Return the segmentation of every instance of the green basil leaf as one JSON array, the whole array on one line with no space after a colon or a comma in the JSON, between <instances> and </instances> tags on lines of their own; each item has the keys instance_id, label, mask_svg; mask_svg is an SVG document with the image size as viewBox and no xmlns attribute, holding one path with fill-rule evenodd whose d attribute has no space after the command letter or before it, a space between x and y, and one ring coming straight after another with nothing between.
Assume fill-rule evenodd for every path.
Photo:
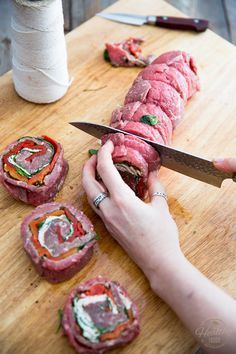
<instances>
[{"instance_id":1,"label":"green basil leaf","mask_svg":"<svg viewBox=\"0 0 236 354\"><path fill-rule=\"evenodd\" d=\"M59 331L62 327L62 321L63 315L63 311L60 307L58 310L58 322L59 320L58 326L56 332L57 334Z\"/></svg>"},{"instance_id":2,"label":"green basil leaf","mask_svg":"<svg viewBox=\"0 0 236 354\"><path fill-rule=\"evenodd\" d=\"M95 236L93 239L94 240L99 240L101 238L99 234L98 236L97 232Z\"/></svg>"},{"instance_id":3,"label":"green basil leaf","mask_svg":"<svg viewBox=\"0 0 236 354\"><path fill-rule=\"evenodd\" d=\"M97 155L98 151L97 149L89 149L88 153L89 153L90 156L95 155Z\"/></svg>"},{"instance_id":4,"label":"green basil leaf","mask_svg":"<svg viewBox=\"0 0 236 354\"><path fill-rule=\"evenodd\" d=\"M16 170L18 173L19 174L22 176L29 178L31 175L29 174L27 174L22 170L18 167L16 166L14 166Z\"/></svg>"},{"instance_id":5,"label":"green basil leaf","mask_svg":"<svg viewBox=\"0 0 236 354\"><path fill-rule=\"evenodd\" d=\"M103 53L104 60L110 62L111 61L109 55L108 51L106 48Z\"/></svg>"},{"instance_id":6,"label":"green basil leaf","mask_svg":"<svg viewBox=\"0 0 236 354\"><path fill-rule=\"evenodd\" d=\"M41 229L42 226L44 225L45 221L43 221L39 223L38 226L38 230Z\"/></svg>"},{"instance_id":7,"label":"green basil leaf","mask_svg":"<svg viewBox=\"0 0 236 354\"><path fill-rule=\"evenodd\" d=\"M86 242L85 244L78 246L77 247L77 248L79 251L83 249L90 241Z\"/></svg>"},{"instance_id":8,"label":"green basil leaf","mask_svg":"<svg viewBox=\"0 0 236 354\"><path fill-rule=\"evenodd\" d=\"M151 125L151 126L155 125L159 123L158 118L154 115L144 115L140 118L140 122Z\"/></svg>"}]
</instances>

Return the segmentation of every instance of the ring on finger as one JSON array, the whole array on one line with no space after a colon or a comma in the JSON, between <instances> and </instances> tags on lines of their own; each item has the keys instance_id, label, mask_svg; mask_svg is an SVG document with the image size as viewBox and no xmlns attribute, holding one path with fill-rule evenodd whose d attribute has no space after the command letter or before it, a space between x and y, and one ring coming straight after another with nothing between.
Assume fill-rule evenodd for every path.
<instances>
[{"instance_id":1,"label":"ring on finger","mask_svg":"<svg viewBox=\"0 0 236 354\"><path fill-rule=\"evenodd\" d=\"M162 192L161 192L154 192L152 195L152 199L154 196L163 197L167 202L168 198L167 196L166 193Z\"/></svg>"},{"instance_id":2,"label":"ring on finger","mask_svg":"<svg viewBox=\"0 0 236 354\"><path fill-rule=\"evenodd\" d=\"M102 192L100 193L93 199L93 203L96 208L99 209L99 206L102 201L109 196L108 195L106 192Z\"/></svg>"}]
</instances>

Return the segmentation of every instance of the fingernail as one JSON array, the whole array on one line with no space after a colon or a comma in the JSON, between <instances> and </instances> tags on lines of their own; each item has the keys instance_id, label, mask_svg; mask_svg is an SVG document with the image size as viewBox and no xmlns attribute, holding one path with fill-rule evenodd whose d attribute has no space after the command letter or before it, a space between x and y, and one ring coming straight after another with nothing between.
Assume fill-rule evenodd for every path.
<instances>
[{"instance_id":1,"label":"fingernail","mask_svg":"<svg viewBox=\"0 0 236 354\"><path fill-rule=\"evenodd\" d=\"M107 140L106 145L108 145L113 146L113 142L111 140Z\"/></svg>"}]
</instances>

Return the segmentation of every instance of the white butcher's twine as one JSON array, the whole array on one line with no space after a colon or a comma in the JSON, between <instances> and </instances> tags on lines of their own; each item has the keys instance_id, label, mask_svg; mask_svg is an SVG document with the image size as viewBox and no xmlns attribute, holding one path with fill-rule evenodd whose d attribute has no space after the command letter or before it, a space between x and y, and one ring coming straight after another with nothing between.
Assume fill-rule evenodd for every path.
<instances>
[{"instance_id":1,"label":"white butcher's twine","mask_svg":"<svg viewBox=\"0 0 236 354\"><path fill-rule=\"evenodd\" d=\"M13 0L13 14L11 24L13 56L13 78L15 89L20 96L29 101L37 103L48 103L53 102L61 98L67 91L70 84L67 66L67 57L63 26L64 23L62 5L62 0L38 0L34 1L24 0Z\"/></svg>"}]
</instances>

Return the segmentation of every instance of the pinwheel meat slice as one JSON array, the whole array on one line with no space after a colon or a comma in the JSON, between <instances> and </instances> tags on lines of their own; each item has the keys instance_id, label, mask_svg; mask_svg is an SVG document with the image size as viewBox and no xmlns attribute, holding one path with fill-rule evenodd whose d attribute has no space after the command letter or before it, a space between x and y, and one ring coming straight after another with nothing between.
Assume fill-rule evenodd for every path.
<instances>
[{"instance_id":1,"label":"pinwheel meat slice","mask_svg":"<svg viewBox=\"0 0 236 354\"><path fill-rule=\"evenodd\" d=\"M70 278L85 266L92 256L94 246L96 243L96 235L92 224L88 218L83 213L68 203L57 203L53 202L44 204L39 206L24 219L21 226L21 235L26 252L30 257L39 274L44 277L49 281L55 283L63 281Z\"/></svg>"},{"instance_id":2,"label":"pinwheel meat slice","mask_svg":"<svg viewBox=\"0 0 236 354\"><path fill-rule=\"evenodd\" d=\"M147 182L149 173L152 171L158 170L160 166L160 159L159 155L155 149L150 145L146 143L138 138L134 136L130 136L119 133L114 134L107 134L102 137L102 145L108 140L112 140L114 146L114 150L112 154L112 158L115 165L117 169L121 175L124 181L131 187L138 197L145 198L147 191Z\"/></svg>"},{"instance_id":3,"label":"pinwheel meat slice","mask_svg":"<svg viewBox=\"0 0 236 354\"><path fill-rule=\"evenodd\" d=\"M64 159L62 146L53 139L46 136L38 137L28 137L26 136L19 139L8 146L1 156L0 167L0 181L7 191L15 198L29 204L38 205L53 200L57 193L61 189L68 171L68 162Z\"/></svg>"},{"instance_id":4,"label":"pinwheel meat slice","mask_svg":"<svg viewBox=\"0 0 236 354\"><path fill-rule=\"evenodd\" d=\"M138 311L136 306L132 301L123 287L117 282L106 279L107 278L98 277L79 285L71 291L64 307L62 318L62 325L65 335L67 335L71 344L78 353L103 353L106 351L131 342L140 332L139 319Z\"/></svg>"},{"instance_id":5,"label":"pinwheel meat slice","mask_svg":"<svg viewBox=\"0 0 236 354\"><path fill-rule=\"evenodd\" d=\"M188 99L190 99L196 92L200 90L200 86L199 79L197 75L197 70L194 58L192 56L185 52L181 51L171 51L161 55L152 62L152 65L157 64L165 64L169 66L173 67L179 71L185 78L187 82L188 86Z\"/></svg>"}]
</instances>

